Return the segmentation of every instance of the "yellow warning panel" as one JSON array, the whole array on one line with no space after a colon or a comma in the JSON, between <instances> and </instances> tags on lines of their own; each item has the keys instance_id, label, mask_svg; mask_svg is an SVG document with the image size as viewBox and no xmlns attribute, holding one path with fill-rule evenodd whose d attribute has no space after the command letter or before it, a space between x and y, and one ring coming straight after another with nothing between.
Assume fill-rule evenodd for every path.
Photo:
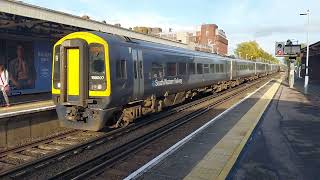
<instances>
[{"instance_id":1,"label":"yellow warning panel","mask_svg":"<svg viewBox=\"0 0 320 180\"><path fill-rule=\"evenodd\" d=\"M67 72L68 70L67 77L68 81L67 86L67 91L68 95L72 95L75 96L79 95L79 71L80 67L79 66L80 62L79 49L68 49L67 52Z\"/></svg>"}]
</instances>

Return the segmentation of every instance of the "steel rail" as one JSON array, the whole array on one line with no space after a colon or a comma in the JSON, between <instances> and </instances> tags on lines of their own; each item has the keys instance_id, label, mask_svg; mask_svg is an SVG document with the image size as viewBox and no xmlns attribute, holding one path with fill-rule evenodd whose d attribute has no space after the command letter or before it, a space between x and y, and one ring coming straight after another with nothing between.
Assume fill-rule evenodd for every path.
<instances>
[{"instance_id":1,"label":"steel rail","mask_svg":"<svg viewBox=\"0 0 320 180\"><path fill-rule=\"evenodd\" d=\"M101 136L94 138L82 143L73 146L67 147L60 151L54 152L51 154L39 158L34 161L28 162L24 164L16 166L13 168L0 173L0 177L18 177L26 174L43 167L44 166L59 160L63 157L67 157L71 155L76 154L82 150L92 148L93 146L101 144L119 137L123 135L131 132L147 125L176 113L180 112L184 110L207 101L214 98L218 98L229 93L236 91L242 92L241 88L245 88L253 86L264 80L266 78L262 78L246 83L245 83L235 87L213 95L207 96L203 98L175 107L167 111L161 112L156 114L152 117L141 119L136 122L131 124L125 128L121 128L113 130Z\"/></svg>"},{"instance_id":2,"label":"steel rail","mask_svg":"<svg viewBox=\"0 0 320 180\"><path fill-rule=\"evenodd\" d=\"M205 113L211 110L217 106L239 95L244 93L245 90L247 90L260 83L264 81L262 80L250 85L245 87L244 88L224 97L211 104L207 107L203 109L200 109L187 115L161 127L160 128L132 141L125 144L120 147L106 152L101 155L87 161L83 162L80 164L72 167L58 174L50 179L85 179L94 174L98 171L109 166L122 159L127 157L138 149L179 127L186 123L191 121L195 118L200 116Z\"/></svg>"}]
</instances>

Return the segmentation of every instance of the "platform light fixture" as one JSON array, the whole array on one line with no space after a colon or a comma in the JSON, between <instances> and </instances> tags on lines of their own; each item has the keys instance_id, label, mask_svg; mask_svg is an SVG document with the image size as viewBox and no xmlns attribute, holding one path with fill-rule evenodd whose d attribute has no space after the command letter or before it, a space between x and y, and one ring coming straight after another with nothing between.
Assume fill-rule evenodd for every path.
<instances>
[{"instance_id":1,"label":"platform light fixture","mask_svg":"<svg viewBox=\"0 0 320 180\"><path fill-rule=\"evenodd\" d=\"M308 66L309 62L308 64L309 58L309 30L308 32L310 21L310 10L308 9L306 13L302 13L299 15L303 16L307 16L307 25L306 29L307 37L307 47L306 62L306 67L305 78L304 89L305 93L307 93L308 87L309 76L308 73Z\"/></svg>"}]
</instances>

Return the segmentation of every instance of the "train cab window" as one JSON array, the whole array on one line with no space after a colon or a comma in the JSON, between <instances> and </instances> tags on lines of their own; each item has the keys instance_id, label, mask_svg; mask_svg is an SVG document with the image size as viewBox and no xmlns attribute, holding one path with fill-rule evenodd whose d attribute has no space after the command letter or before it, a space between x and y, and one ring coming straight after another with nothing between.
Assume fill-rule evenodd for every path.
<instances>
[{"instance_id":1,"label":"train cab window","mask_svg":"<svg viewBox=\"0 0 320 180\"><path fill-rule=\"evenodd\" d=\"M184 75L188 72L187 71L186 63L178 63L178 74L180 75Z\"/></svg>"},{"instance_id":2,"label":"train cab window","mask_svg":"<svg viewBox=\"0 0 320 180\"><path fill-rule=\"evenodd\" d=\"M164 71L163 64L154 62L152 64L152 78L163 78L164 74Z\"/></svg>"},{"instance_id":3,"label":"train cab window","mask_svg":"<svg viewBox=\"0 0 320 180\"><path fill-rule=\"evenodd\" d=\"M176 76L177 74L177 63L167 63L167 75L170 76Z\"/></svg>"},{"instance_id":4,"label":"train cab window","mask_svg":"<svg viewBox=\"0 0 320 180\"><path fill-rule=\"evenodd\" d=\"M201 63L197 63L197 74L203 74L203 64Z\"/></svg>"},{"instance_id":5,"label":"train cab window","mask_svg":"<svg viewBox=\"0 0 320 180\"><path fill-rule=\"evenodd\" d=\"M116 77L119 79L126 79L127 77L127 73L126 75L127 70L126 65L126 60L120 60L116 62Z\"/></svg>"},{"instance_id":6,"label":"train cab window","mask_svg":"<svg viewBox=\"0 0 320 180\"><path fill-rule=\"evenodd\" d=\"M224 64L220 64L220 72L222 72L223 74L224 70Z\"/></svg>"},{"instance_id":7,"label":"train cab window","mask_svg":"<svg viewBox=\"0 0 320 180\"><path fill-rule=\"evenodd\" d=\"M209 65L208 64L204 64L203 66L203 70L205 74L209 73Z\"/></svg>"},{"instance_id":8,"label":"train cab window","mask_svg":"<svg viewBox=\"0 0 320 180\"><path fill-rule=\"evenodd\" d=\"M214 73L215 72L215 68L214 70L215 67L214 64L210 64L210 73Z\"/></svg>"},{"instance_id":9,"label":"train cab window","mask_svg":"<svg viewBox=\"0 0 320 180\"><path fill-rule=\"evenodd\" d=\"M89 66L89 72L95 74L105 74L104 56L104 49L103 45L99 44L90 44L89 47L89 61L90 59Z\"/></svg>"},{"instance_id":10,"label":"train cab window","mask_svg":"<svg viewBox=\"0 0 320 180\"><path fill-rule=\"evenodd\" d=\"M190 63L189 62L188 67L189 74L195 74L195 63Z\"/></svg>"},{"instance_id":11,"label":"train cab window","mask_svg":"<svg viewBox=\"0 0 320 180\"><path fill-rule=\"evenodd\" d=\"M89 76L90 76L89 80L89 84L90 90L100 91L104 91L106 88L107 87L105 73L105 64L104 47L102 44L92 43L93 44L89 44Z\"/></svg>"}]
</instances>

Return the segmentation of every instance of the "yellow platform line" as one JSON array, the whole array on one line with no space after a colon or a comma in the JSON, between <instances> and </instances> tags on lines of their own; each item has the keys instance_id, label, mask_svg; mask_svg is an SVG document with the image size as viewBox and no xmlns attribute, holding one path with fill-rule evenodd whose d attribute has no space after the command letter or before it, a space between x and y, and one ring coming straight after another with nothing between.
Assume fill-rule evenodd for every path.
<instances>
[{"instance_id":1,"label":"yellow platform line","mask_svg":"<svg viewBox=\"0 0 320 180\"><path fill-rule=\"evenodd\" d=\"M282 80L278 79L270 88L256 103L234 126L204 157L191 171L184 179L186 180L203 179L225 179L236 161L242 150L260 119L279 88Z\"/></svg>"}]
</instances>

